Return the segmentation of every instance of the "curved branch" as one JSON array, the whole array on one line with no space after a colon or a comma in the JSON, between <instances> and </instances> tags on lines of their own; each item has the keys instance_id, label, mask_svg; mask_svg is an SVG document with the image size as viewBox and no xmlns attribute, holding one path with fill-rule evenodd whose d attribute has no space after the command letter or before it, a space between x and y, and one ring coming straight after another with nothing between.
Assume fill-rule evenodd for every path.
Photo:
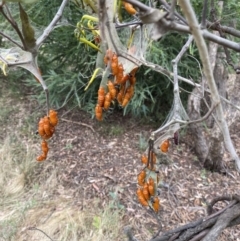
<instances>
[{"instance_id":1,"label":"curved branch","mask_svg":"<svg viewBox=\"0 0 240 241\"><path fill-rule=\"evenodd\" d=\"M63 12L64 9L69 0L63 0L62 3L53 19L46 29L44 31L42 35L38 38L36 42L36 46L37 50L39 49L41 45L49 35L55 26L62 16Z\"/></svg>"},{"instance_id":2,"label":"curved branch","mask_svg":"<svg viewBox=\"0 0 240 241\"><path fill-rule=\"evenodd\" d=\"M213 73L211 68L211 64L209 58L207 47L202 35L202 31L201 31L192 7L189 0L185 0L187 1L180 1L179 3L187 19L191 29L197 46L199 51L200 56L203 66L204 73L205 75L211 92L213 104L215 104L219 103L216 107L216 111L218 119L219 125L223 134L225 144L231 156L235 161L236 167L239 172L240 170L240 160L238 155L233 145L230 135L226 120L225 120L222 106L220 102L220 99L215 81L214 80Z\"/></svg>"}]
</instances>

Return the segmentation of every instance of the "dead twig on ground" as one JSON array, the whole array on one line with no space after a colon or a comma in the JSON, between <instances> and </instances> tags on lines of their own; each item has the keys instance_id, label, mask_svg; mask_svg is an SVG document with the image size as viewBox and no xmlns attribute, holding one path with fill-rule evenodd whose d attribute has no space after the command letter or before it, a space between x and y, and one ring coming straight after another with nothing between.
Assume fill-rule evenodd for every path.
<instances>
[{"instance_id":1,"label":"dead twig on ground","mask_svg":"<svg viewBox=\"0 0 240 241\"><path fill-rule=\"evenodd\" d=\"M94 132L95 132L94 128L91 126L85 123L79 122L74 121L65 119L63 118L61 118L61 120L67 122L75 124L84 126L89 128Z\"/></svg>"}]
</instances>

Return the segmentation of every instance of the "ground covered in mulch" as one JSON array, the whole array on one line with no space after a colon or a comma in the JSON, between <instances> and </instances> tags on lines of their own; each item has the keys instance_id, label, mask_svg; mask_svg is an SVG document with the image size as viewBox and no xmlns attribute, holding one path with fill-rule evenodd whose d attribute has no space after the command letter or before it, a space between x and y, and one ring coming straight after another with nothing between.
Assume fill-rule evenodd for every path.
<instances>
[{"instance_id":1,"label":"ground covered in mulch","mask_svg":"<svg viewBox=\"0 0 240 241\"><path fill-rule=\"evenodd\" d=\"M65 188L72 190L72 196L80 206L88 205L93 198L97 197L101 199L103 205L113 199L122 207L126 210L125 219L126 224L132 224L135 237L141 240L145 240L161 228L165 231L192 221L207 215L206 206L213 198L226 194L237 194L240 189L240 180L239 175L235 170L235 164L226 153L225 158L226 175L209 172L202 167L191 149L191 137L182 137L178 146L171 143L169 154L169 162L157 166L161 177L161 184L159 189L161 204L161 210L157 215L149 209L141 206L136 199L137 175L143 168L140 159L150 134L154 129L153 125L143 123L139 120L135 120L128 117L123 117L121 113L114 113L101 123L92 119L90 115L76 109L70 112L60 111L60 121L56 135L53 139L51 145L50 157L63 172L59 172L59 178ZM240 231L236 227L224 231L220 240L240 240ZM234 142L239 147L239 139L237 135L233 135ZM220 203L214 208L221 209L227 203ZM149 229L149 233L143 234L143 227Z\"/></svg>"},{"instance_id":2,"label":"ground covered in mulch","mask_svg":"<svg viewBox=\"0 0 240 241\"><path fill-rule=\"evenodd\" d=\"M90 206L93 199L100 198L102 207L113 200L116 208L125 209L123 220L124 225L132 225L134 236L139 240L148 240L159 230L166 231L195 220L206 215L206 206L213 198L226 194L235 194L240 192L240 174L236 172L234 163L226 153L224 159L226 174L213 173L204 169L195 156L191 148L191 137L180 136L180 142L178 146L171 143L168 155L169 159L168 163L163 163L157 167L161 178L159 189L159 196L161 203L161 210L157 215L151 210L140 205L136 197L137 181L137 175L144 168L140 160L152 131L156 129L157 123L144 123L144 121L123 116L121 111L110 114L103 122L99 122L91 117L91 115L76 108L70 110L59 110L59 123L54 136L49 142L50 149L47 162L51 162L51 166L48 170L39 168L39 180L44 179L47 173L57 168L57 172L59 184L55 191L57 195L61 195L66 189L69 197L80 210ZM26 115L31 115L36 125L40 117L44 115L45 110L39 109L37 104L31 101L27 97L22 100L25 104ZM234 227L224 231L219 240L240 240L240 228ZM8 120L16 125L23 120L21 111L16 105L12 105L14 113L18 109L20 115ZM26 134L32 131L32 135L36 140L35 148L40 152L40 141L34 132L34 130L26 130ZM232 136L237 149L240 150L239 138L236 129ZM217 211L228 203L219 203L214 207ZM7 132L4 128L0 138L5 136ZM8 105L12 104L10 99ZM22 140L26 139L23 135Z\"/></svg>"}]
</instances>

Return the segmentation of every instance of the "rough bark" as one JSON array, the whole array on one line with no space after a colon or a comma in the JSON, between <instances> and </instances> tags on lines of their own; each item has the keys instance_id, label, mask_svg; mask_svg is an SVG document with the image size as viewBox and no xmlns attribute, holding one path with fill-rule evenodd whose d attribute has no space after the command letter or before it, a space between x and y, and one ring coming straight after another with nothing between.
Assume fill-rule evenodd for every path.
<instances>
[{"instance_id":1,"label":"rough bark","mask_svg":"<svg viewBox=\"0 0 240 241\"><path fill-rule=\"evenodd\" d=\"M223 168L223 156L224 152L223 139L221 132L218 127L214 120L214 111L211 116L206 120L204 124L193 124L189 126L189 130L193 140L194 140L194 149L197 156L199 160L207 170L216 171L222 172ZM210 43L209 48L209 55L214 73L214 77L219 91L224 98L226 95L226 78L227 80L226 71L222 59L218 58L224 56L220 53L217 59L217 53L218 47L215 43ZM201 97L203 94L198 90L200 89L195 88L189 98L188 103L188 113L191 120L199 119L206 114L208 110L211 105L211 99L208 93L205 90L204 94L205 102ZM202 85L206 90L207 86L204 77L202 79Z\"/></svg>"}]
</instances>

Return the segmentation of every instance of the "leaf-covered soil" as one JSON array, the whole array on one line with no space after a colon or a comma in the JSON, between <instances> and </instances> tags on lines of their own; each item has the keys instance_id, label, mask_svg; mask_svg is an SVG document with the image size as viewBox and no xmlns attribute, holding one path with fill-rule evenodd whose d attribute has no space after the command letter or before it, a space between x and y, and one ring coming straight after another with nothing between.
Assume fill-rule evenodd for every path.
<instances>
[{"instance_id":1,"label":"leaf-covered soil","mask_svg":"<svg viewBox=\"0 0 240 241\"><path fill-rule=\"evenodd\" d=\"M140 121L121 116L121 113L112 114L101 124L82 111L75 110L65 115L65 111L60 112L60 122L56 135L53 139L51 144L50 159L58 165L63 171L58 174L64 188L71 189L73 197L82 205L91 202L92 198L99 197L103 203L115 198L121 207L123 206L126 212L124 221L133 225L135 236L141 240L146 240L151 234L143 234L143 227L147 228L153 234L160 228L164 231L187 223L207 215L206 210L206 204L216 197L222 195L239 193L240 187L240 180L239 175L235 170L234 163L226 153L224 161L227 175L212 173L203 168L191 150L191 137L183 138L187 143L180 142L178 146L171 143L169 154L169 162L158 167L162 181L159 188L161 204L161 210L157 215L147 208L141 206L136 199L137 175L143 168L141 161L142 147L146 144L153 127L149 125L140 124ZM220 240L240 240L240 229L234 228L225 231ZM232 136L237 147L239 144L237 134ZM227 203L217 204L216 209L220 209Z\"/></svg>"},{"instance_id":2,"label":"leaf-covered soil","mask_svg":"<svg viewBox=\"0 0 240 241\"><path fill-rule=\"evenodd\" d=\"M122 112L116 112L108 115L106 119L102 122L92 119L90 115L78 109L78 107L71 110L59 110L59 123L54 136L49 142L50 149L47 160L41 163L37 173L39 181L43 182L52 171L57 169L58 182L53 193L72 200L77 209L81 210L92 205L92 200L97 198L101 201L99 206L103 207L114 200L114 208L124 209L124 214L121 227L129 224L133 229L133 233L138 240L148 240L159 230L166 231L195 220L206 215L206 204L219 195L240 193L240 176L235 170L235 164L226 153L224 157L226 175L210 172L204 169L195 156L191 148L191 136L181 136L178 147L172 143L168 154L170 162L162 164L157 168L161 177L161 184L159 188L159 196L161 204L161 211L157 214L148 208L142 207L137 200L136 194L137 184L137 175L143 168L140 158L145 149L150 133L156 128L156 124L144 124L142 120L132 119L128 116L122 116ZM9 121L9 125L1 134L1 139L21 121L25 122L30 120L35 126L25 130L26 136L22 136L23 142L32 137L34 141L34 147L40 155L40 139L35 133L39 118L46 114L44 109L39 109L37 104L31 101L27 97L20 100L24 105L25 110L18 109L17 105L13 105L12 112L16 114L17 108L20 113L11 120L11 111L5 115ZM234 227L225 230L219 240L240 241L240 228ZM236 129L232 136L238 151L240 148L238 131ZM216 210L220 209L228 203L219 203L215 206ZM11 98L7 104L11 106Z\"/></svg>"}]
</instances>

